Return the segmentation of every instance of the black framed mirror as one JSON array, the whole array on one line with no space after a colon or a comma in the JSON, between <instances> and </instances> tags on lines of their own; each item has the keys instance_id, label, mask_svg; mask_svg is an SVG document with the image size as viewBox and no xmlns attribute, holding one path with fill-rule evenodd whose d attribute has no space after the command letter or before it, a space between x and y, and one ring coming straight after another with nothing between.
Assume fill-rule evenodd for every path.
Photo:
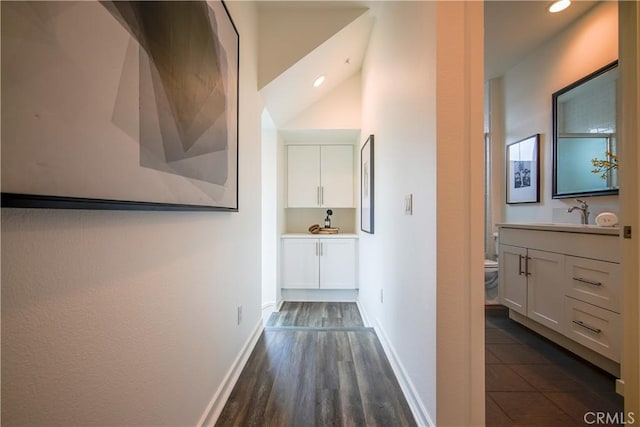
<instances>
[{"instance_id":1,"label":"black framed mirror","mask_svg":"<svg viewBox=\"0 0 640 427\"><path fill-rule=\"evenodd\" d=\"M618 61L614 62L556 92L552 96L553 126L553 174L552 195L553 199L610 195L618 194L616 111L618 68Z\"/></svg>"}]
</instances>

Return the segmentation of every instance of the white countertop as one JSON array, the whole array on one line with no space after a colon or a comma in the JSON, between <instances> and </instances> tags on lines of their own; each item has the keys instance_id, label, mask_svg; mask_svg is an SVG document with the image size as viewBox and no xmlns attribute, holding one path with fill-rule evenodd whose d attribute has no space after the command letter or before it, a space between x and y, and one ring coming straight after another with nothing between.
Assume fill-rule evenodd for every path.
<instances>
[{"instance_id":1,"label":"white countertop","mask_svg":"<svg viewBox=\"0 0 640 427\"><path fill-rule=\"evenodd\" d=\"M497 226L501 228L509 228L524 229L550 231L576 233L589 234L620 235L620 226L610 227L603 227L596 225L588 225L564 223L498 223Z\"/></svg>"},{"instance_id":2,"label":"white countertop","mask_svg":"<svg viewBox=\"0 0 640 427\"><path fill-rule=\"evenodd\" d=\"M325 234L314 234L307 232L305 233L286 233L281 235L281 238L310 238L333 239L357 239L359 234L351 233L347 233Z\"/></svg>"}]
</instances>

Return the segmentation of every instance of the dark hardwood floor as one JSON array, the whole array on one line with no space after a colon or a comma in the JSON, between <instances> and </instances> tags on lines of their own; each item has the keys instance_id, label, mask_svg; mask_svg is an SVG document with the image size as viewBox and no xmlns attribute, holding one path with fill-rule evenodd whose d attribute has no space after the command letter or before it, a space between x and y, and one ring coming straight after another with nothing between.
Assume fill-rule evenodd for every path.
<instances>
[{"instance_id":1,"label":"dark hardwood floor","mask_svg":"<svg viewBox=\"0 0 640 427\"><path fill-rule=\"evenodd\" d=\"M216 424L222 426L406 426L415 425L414 419L373 329L365 328L355 303L285 303L280 312L273 314L237 382Z\"/></svg>"},{"instance_id":2,"label":"dark hardwood floor","mask_svg":"<svg viewBox=\"0 0 640 427\"><path fill-rule=\"evenodd\" d=\"M486 353L486 425L490 427L515 426L527 425L544 427L593 425L597 414L589 414L585 421L585 414L603 412L613 415L623 413L623 398L615 392L615 378L612 376L508 318L508 309L496 305L485 309L486 326L485 331Z\"/></svg>"}]
</instances>

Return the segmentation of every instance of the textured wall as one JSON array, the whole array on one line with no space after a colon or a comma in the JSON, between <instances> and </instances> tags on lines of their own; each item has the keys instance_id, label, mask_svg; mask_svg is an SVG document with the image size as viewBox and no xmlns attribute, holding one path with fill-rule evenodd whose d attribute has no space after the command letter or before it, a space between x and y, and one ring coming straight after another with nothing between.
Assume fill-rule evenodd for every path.
<instances>
[{"instance_id":1,"label":"textured wall","mask_svg":"<svg viewBox=\"0 0 640 427\"><path fill-rule=\"evenodd\" d=\"M239 31L241 43L240 146L240 213L115 212L2 209L2 425L193 425L197 423L260 317L260 99L256 93L257 81L256 15L251 3L229 2L228 6ZM68 12L81 22L85 16L111 16L97 3L64 3L64 10L55 10L52 2L38 15L43 21ZM90 41L77 37L57 41L73 50L73 44ZM236 326L236 306L244 306L244 322ZM101 85L101 75L91 75L95 85ZM103 69L106 75L121 65Z\"/></svg>"}]
</instances>

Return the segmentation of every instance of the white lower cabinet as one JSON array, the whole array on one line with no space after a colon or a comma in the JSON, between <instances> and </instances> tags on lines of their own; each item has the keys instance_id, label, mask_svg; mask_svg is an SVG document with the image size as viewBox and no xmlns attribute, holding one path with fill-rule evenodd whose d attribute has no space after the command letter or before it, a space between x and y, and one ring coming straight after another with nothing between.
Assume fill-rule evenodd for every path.
<instances>
[{"instance_id":1,"label":"white lower cabinet","mask_svg":"<svg viewBox=\"0 0 640 427\"><path fill-rule=\"evenodd\" d=\"M282 287L288 289L356 289L356 239L352 238L282 238Z\"/></svg>"},{"instance_id":2,"label":"white lower cabinet","mask_svg":"<svg viewBox=\"0 0 640 427\"><path fill-rule=\"evenodd\" d=\"M619 364L622 344L621 303L622 286L620 276L618 235L543 231L532 229L510 227L505 224L500 228L500 302L512 310Z\"/></svg>"},{"instance_id":3,"label":"white lower cabinet","mask_svg":"<svg viewBox=\"0 0 640 427\"><path fill-rule=\"evenodd\" d=\"M560 331L562 327L564 290L562 284L564 277L564 256L559 254L526 248L507 245L500 245L500 271L499 276L501 280L500 296L502 304L517 312L526 316L556 331Z\"/></svg>"}]
</instances>

